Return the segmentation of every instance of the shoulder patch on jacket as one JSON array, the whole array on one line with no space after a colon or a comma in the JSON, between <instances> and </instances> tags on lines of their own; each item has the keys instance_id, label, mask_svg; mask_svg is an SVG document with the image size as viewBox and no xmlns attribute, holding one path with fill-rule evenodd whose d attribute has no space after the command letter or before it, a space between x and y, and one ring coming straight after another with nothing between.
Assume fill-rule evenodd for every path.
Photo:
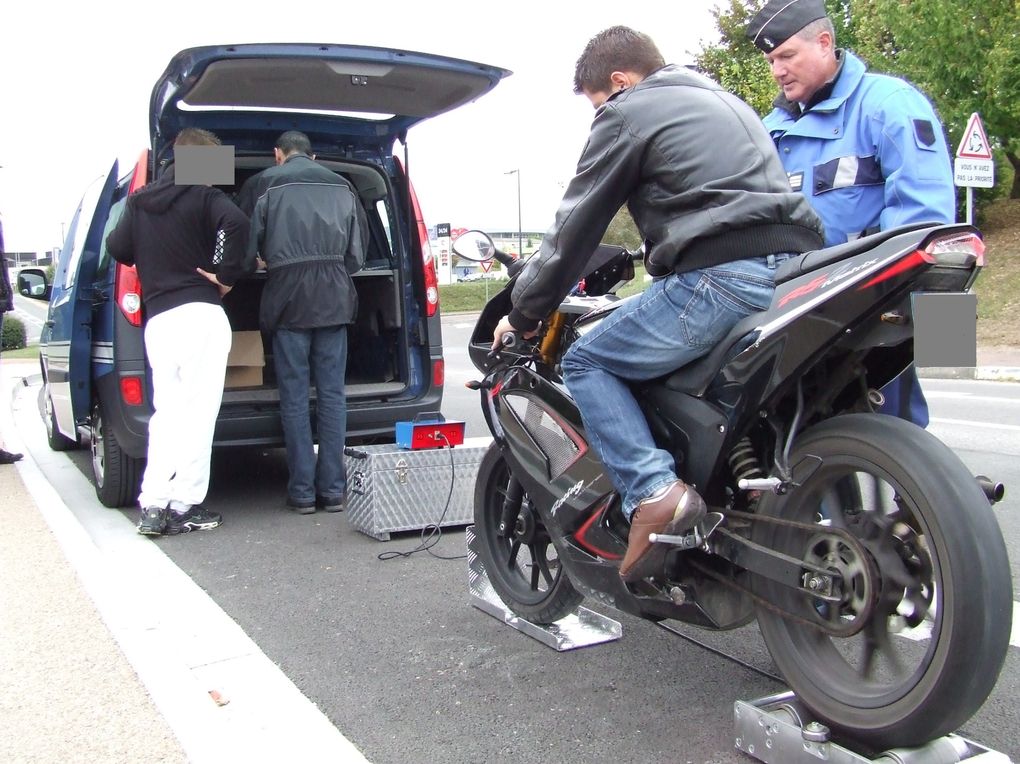
<instances>
[{"instance_id":1,"label":"shoulder patch on jacket","mask_svg":"<svg viewBox=\"0 0 1020 764\"><path fill-rule=\"evenodd\" d=\"M930 148L935 142L936 138L933 124L930 120L924 119L914 119L913 122L915 136L919 144Z\"/></svg>"}]
</instances>

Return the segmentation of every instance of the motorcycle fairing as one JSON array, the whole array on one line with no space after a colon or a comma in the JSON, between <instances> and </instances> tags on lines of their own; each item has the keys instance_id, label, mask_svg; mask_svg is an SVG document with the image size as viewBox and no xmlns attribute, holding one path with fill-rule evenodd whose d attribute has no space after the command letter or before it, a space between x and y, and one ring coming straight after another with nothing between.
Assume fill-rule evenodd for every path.
<instances>
[{"instance_id":1,"label":"motorcycle fairing","mask_svg":"<svg viewBox=\"0 0 1020 764\"><path fill-rule=\"evenodd\" d=\"M598 456L589 447L576 405L562 386L544 379L536 370L522 364L508 371L495 395L490 398L491 413L497 418L502 432L499 442L514 478L519 480L549 532L562 563L569 570L572 583L583 593L620 610L647 617L679 619L715 630L732 628L748 619L749 607L744 597L710 580L699 581L697 587L713 588L713 596L700 598L692 587L687 603L677 605L655 589L643 594L630 591L619 576L618 563L626 551L628 529L619 510L619 500ZM671 408L670 416L681 421L686 418ZM692 405L708 408L706 403L690 398ZM558 448L566 449L571 455L557 452Z\"/></svg>"}]
</instances>

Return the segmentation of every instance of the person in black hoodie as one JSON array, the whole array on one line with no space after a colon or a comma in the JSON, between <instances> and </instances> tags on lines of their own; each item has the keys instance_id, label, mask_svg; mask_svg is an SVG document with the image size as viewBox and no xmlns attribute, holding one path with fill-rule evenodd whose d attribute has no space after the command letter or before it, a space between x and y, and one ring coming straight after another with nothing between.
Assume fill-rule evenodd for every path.
<instances>
[{"instance_id":1,"label":"person in black hoodie","mask_svg":"<svg viewBox=\"0 0 1020 764\"><path fill-rule=\"evenodd\" d=\"M129 197L121 220L106 239L110 255L119 262L136 266L141 284L145 319L144 342L152 374L154 411L149 424L147 462L139 496L141 511L138 532L147 535L174 534L214 528L222 522L219 514L200 507L208 488L212 439L222 395L232 332L220 299L249 270L243 261L248 239L249 220L223 192L210 186L177 184L172 164L156 182ZM207 131L187 127L177 137L173 147L221 145L218 137ZM222 238L222 261L214 266L214 251Z\"/></svg>"}]
</instances>

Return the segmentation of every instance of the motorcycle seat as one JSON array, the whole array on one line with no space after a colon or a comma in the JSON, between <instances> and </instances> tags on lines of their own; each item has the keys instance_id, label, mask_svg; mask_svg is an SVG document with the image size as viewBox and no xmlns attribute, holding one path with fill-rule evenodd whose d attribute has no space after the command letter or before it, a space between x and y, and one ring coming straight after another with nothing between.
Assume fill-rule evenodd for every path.
<instances>
[{"instance_id":1,"label":"motorcycle seat","mask_svg":"<svg viewBox=\"0 0 1020 764\"><path fill-rule=\"evenodd\" d=\"M825 267L873 248L879 244L898 235L925 228L940 226L938 222L910 224L889 229L842 244L817 250L813 250L788 259L776 270L775 282L777 286L807 273Z\"/></svg>"},{"instance_id":2,"label":"motorcycle seat","mask_svg":"<svg viewBox=\"0 0 1020 764\"><path fill-rule=\"evenodd\" d=\"M758 336L756 330L763 322L765 312L751 314L739 321L721 341L707 354L665 377L663 384L666 388L696 396L701 396L726 362L752 344Z\"/></svg>"}]
</instances>

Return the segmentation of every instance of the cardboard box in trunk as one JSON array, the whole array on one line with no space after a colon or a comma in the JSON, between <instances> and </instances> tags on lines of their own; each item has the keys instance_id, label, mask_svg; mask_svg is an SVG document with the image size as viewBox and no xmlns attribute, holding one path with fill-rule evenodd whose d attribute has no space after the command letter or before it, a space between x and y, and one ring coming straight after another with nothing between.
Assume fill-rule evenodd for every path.
<instances>
[{"instance_id":1,"label":"cardboard box in trunk","mask_svg":"<svg viewBox=\"0 0 1020 764\"><path fill-rule=\"evenodd\" d=\"M232 333L232 345L228 356L226 376L224 385L224 389L261 386L263 382L263 368L265 364L265 359L261 331L240 331Z\"/></svg>"}]
</instances>

